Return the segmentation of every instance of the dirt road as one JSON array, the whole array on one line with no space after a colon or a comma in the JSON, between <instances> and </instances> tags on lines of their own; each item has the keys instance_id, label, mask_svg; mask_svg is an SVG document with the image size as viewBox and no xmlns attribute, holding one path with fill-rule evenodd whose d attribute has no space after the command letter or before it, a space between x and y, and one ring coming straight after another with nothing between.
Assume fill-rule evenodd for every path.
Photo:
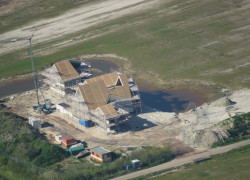
<instances>
[{"instance_id":1,"label":"dirt road","mask_svg":"<svg viewBox=\"0 0 250 180\"><path fill-rule=\"evenodd\" d=\"M171 161L154 167L142 170L132 173L122 176L112 179L113 180L120 180L129 179L144 175L158 171L160 171L166 169L180 166L185 164L190 163L197 159L202 158L210 157L212 155L226 152L235 148L246 145L250 144L250 139L245 141L244 141L229 145L212 149L208 150L208 151L197 154L192 155L187 157L175 159Z\"/></svg>"},{"instance_id":2,"label":"dirt road","mask_svg":"<svg viewBox=\"0 0 250 180\"><path fill-rule=\"evenodd\" d=\"M22 37L26 37L30 36L36 27L37 31L35 34L35 38L33 38L33 44L35 44L59 38L71 34L75 33L95 25L120 17L124 15L134 13L132 12L137 12L142 9L146 9L151 7L155 4L159 2L159 0L107 0L95 3L91 3L69 11L60 16L48 19L38 20L40 21L33 22L20 28L10 31L0 35L0 40L10 39L14 39ZM20 49L27 46L27 42L23 41L18 42L3 44L1 45L0 54L6 53L11 51ZM59 44L70 44L74 43L72 39Z\"/></svg>"}]
</instances>

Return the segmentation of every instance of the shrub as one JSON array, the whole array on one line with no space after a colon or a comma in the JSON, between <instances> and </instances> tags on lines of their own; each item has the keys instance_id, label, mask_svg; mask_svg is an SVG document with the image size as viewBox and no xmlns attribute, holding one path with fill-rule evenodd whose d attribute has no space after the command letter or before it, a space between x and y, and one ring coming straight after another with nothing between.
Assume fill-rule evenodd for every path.
<instances>
[{"instance_id":1,"label":"shrub","mask_svg":"<svg viewBox=\"0 0 250 180\"><path fill-rule=\"evenodd\" d=\"M31 162L38 166L44 167L60 161L69 156L67 152L58 146L52 144L42 139L44 139L43 135L39 134L39 132L32 129L31 126L26 123L27 120L25 118L18 116L13 113L9 112L6 110L0 110L0 136L2 137L0 140L0 148L10 156L12 156L26 162Z\"/></svg>"},{"instance_id":2,"label":"shrub","mask_svg":"<svg viewBox=\"0 0 250 180\"><path fill-rule=\"evenodd\" d=\"M212 144L212 148L220 146L228 145L229 144L243 140L248 139L250 138L249 134L250 126L250 112L248 113L237 116L234 116L233 119L233 127L227 130L229 132L230 136L230 138L222 142L216 142Z\"/></svg>"}]
</instances>

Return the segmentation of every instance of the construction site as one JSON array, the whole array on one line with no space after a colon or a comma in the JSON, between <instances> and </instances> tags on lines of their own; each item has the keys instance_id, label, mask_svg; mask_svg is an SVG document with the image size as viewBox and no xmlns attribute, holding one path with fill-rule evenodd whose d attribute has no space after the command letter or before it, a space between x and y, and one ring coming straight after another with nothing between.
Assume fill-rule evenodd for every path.
<instances>
[{"instance_id":1,"label":"construction site","mask_svg":"<svg viewBox=\"0 0 250 180\"><path fill-rule=\"evenodd\" d=\"M54 92L56 96L60 96L62 101L56 105L56 109L62 113L66 114L83 126L89 128L96 126L108 132L115 133L121 129L131 116L141 112L141 102L138 87L135 83L132 78L128 78L127 75L116 71L96 77L92 77L92 75L88 69L92 65L77 61L64 60L56 63L51 67L46 69L41 73L43 81L48 88Z\"/></svg>"},{"instance_id":2,"label":"construction site","mask_svg":"<svg viewBox=\"0 0 250 180\"><path fill-rule=\"evenodd\" d=\"M128 0L105 0L101 1L91 0L37 0L27 1L3 0L0 4L0 83L1 148L0 177L8 179L96 179L109 179L128 173L135 179L134 173L152 174L152 178L165 173L183 170L190 174L196 174L193 178L183 174L186 179L194 179L214 177L219 174L221 178L225 177L243 179L247 173L249 148L242 150L226 153L232 161L225 159L224 152L239 146L237 142L249 138L250 96L249 46L250 33L249 18L250 0L219 1L221 0L192 1ZM197 171L198 163L213 158L205 167L202 171ZM232 166L224 167L225 161ZM129 179L122 176L119 179ZM240 153L239 157L233 153Z\"/></svg>"},{"instance_id":3,"label":"construction site","mask_svg":"<svg viewBox=\"0 0 250 180\"><path fill-rule=\"evenodd\" d=\"M236 8L232 5L224 2L219 6L217 1L196 2L194 6L190 6L189 2L165 2L157 0L149 1L138 0L120 1L109 0L106 5L98 3L80 7L74 11L70 11L63 15L38 21L32 25L27 24L23 30L12 30L1 35L2 42L1 53L6 52L12 53L14 43L17 50L28 46L23 41L29 41L31 58L33 64L31 42L35 32L33 27L39 27L39 31L35 34L34 45L36 56L44 59L36 62L36 68L40 69L48 64L67 57L84 56L81 60L70 59L59 61L39 73L39 83L33 68L33 76L36 89L16 94L6 104L15 113L26 118L35 117L48 126L42 128L38 127L39 131L49 134L66 136L71 135L78 139L87 141L91 146L134 147L171 143L184 149L188 146L192 148L208 148L214 142L228 138L227 127L221 127L220 123L228 118L245 113L250 111L249 106L250 90L246 89L249 79L246 74L250 71L240 71L249 65L247 55L241 56L246 45L242 45L242 37L247 36L241 28L249 27L242 20L247 20L248 10L244 14L242 9L248 9L248 4L242 4L242 8ZM178 83L182 84L181 88L192 87L197 82L198 86L204 86L203 90L209 88L214 89L223 96L217 101L199 106L191 105L184 111L177 113L173 111L164 112L154 107L149 107L142 103L138 87L131 76L120 70L112 70L103 72L97 76L91 71L91 64L84 60L89 56L102 60L109 59L127 62L122 68L145 83L165 90L169 88L179 88ZM30 62L17 59L9 66L6 54L1 65L3 74L7 76L30 72ZM221 29L214 34L214 29L209 22L215 22L218 18ZM238 14L232 18L219 9L213 8L207 9L207 4L213 7L221 7L230 14ZM225 30L225 23L223 19L227 19L228 26L235 22L240 23ZM232 57L232 52L239 53L240 58L227 59ZM78 31L82 32L66 39L65 36ZM102 25L104 19L115 24ZM68 48L76 43L81 43L78 48ZM224 46L227 41L230 48L218 48L217 46ZM57 52L58 54L51 56L48 61L45 56ZM153 18L143 16L151 11ZM20 62L26 65L21 67L17 70L12 67L19 67ZM14 57L25 57L27 53L25 48L25 53ZM221 61L221 66L214 64L215 60ZM82 30L98 24L94 29ZM44 43L41 49L36 46L40 43ZM161 21L155 24L155 20L161 17ZM239 75L227 77L234 72ZM167 105L172 106L173 101L168 101ZM131 13L137 18L126 16ZM218 83L223 88L216 88ZM199 65L209 63L205 67ZM114 17L114 11L119 12ZM183 16L183 10L188 14ZM199 53L194 58L194 52ZM207 54L213 55L207 59ZM66 28L65 24L72 24ZM113 21L116 16L119 20ZM206 38L200 37L203 33ZM62 38L57 41L53 38ZM37 123L36 118L32 124ZM128 31L131 36L126 36ZM215 46L212 50L208 47ZM230 91L231 86L235 91ZM181 48L180 45L188 45ZM111 32L112 38L108 37ZM218 42L218 37L222 38ZM238 18L239 13L242 17ZM200 8L204 8L201 12Z\"/></svg>"},{"instance_id":4,"label":"construction site","mask_svg":"<svg viewBox=\"0 0 250 180\"><path fill-rule=\"evenodd\" d=\"M39 88L43 93L45 99L44 103L48 102L49 98L51 113L46 114L31 106L37 104L36 91L32 90L14 95L15 98L7 102L6 105L11 107L12 111L22 116L27 118L31 116L40 118L41 124L47 124L38 130L44 132L52 143L56 143L53 137L59 134L63 136L72 136L79 140L87 142L90 147L101 146L108 148L133 147L160 145L170 143L178 151L185 152L190 150L190 148L208 148L214 142L228 138L228 134L226 130L229 126L222 126L220 123L226 119L249 111L250 104L246 99L250 98L250 92L248 89L232 92L225 90L226 96L210 104L204 104L200 107L190 104L189 108L184 112L179 113L171 112L163 112L144 105L142 110L142 104L137 86L133 79L122 73L115 71L94 77L89 70L90 63L66 60L57 62L52 66L40 72L44 84Z\"/></svg>"}]
</instances>

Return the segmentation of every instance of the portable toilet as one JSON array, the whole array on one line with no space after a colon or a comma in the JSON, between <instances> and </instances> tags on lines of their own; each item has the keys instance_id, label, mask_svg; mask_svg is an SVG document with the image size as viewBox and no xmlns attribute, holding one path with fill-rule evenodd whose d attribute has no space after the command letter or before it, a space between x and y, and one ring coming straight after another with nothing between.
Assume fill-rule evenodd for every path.
<instances>
[{"instance_id":1,"label":"portable toilet","mask_svg":"<svg viewBox=\"0 0 250 180\"><path fill-rule=\"evenodd\" d=\"M126 164L126 170L130 170L131 168L130 164Z\"/></svg>"},{"instance_id":2,"label":"portable toilet","mask_svg":"<svg viewBox=\"0 0 250 180\"><path fill-rule=\"evenodd\" d=\"M35 117L30 116L28 119L28 122L31 126L32 124L32 119Z\"/></svg>"},{"instance_id":3,"label":"portable toilet","mask_svg":"<svg viewBox=\"0 0 250 180\"><path fill-rule=\"evenodd\" d=\"M131 161L134 169L137 169L140 165L140 160L136 159L135 159Z\"/></svg>"}]
</instances>

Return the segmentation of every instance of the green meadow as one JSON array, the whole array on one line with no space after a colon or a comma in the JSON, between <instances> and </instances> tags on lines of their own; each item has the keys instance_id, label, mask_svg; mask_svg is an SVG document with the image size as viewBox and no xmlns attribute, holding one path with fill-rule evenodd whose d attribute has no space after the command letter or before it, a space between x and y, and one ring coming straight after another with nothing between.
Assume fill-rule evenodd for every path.
<instances>
[{"instance_id":1,"label":"green meadow","mask_svg":"<svg viewBox=\"0 0 250 180\"><path fill-rule=\"evenodd\" d=\"M130 69L138 80L153 82L157 85L161 82L167 85L175 86L184 82L184 86L191 84L211 84L220 89L226 87L232 89L236 89L245 87L250 88L250 65L249 60L250 52L248 48L250 37L249 31L250 15L247 1L239 0L210 0L201 2L197 0L187 1L178 0L165 2L158 6L117 19L90 28L49 42L39 44L33 47L34 51L36 68L39 69L61 59L75 57L86 54L105 54L110 53L127 58L131 64ZM0 56L0 78L22 74L31 72L31 65L28 50L28 42L27 48ZM62 48L58 48L53 51L52 45L69 40L74 40L80 38L88 37L88 34L91 38L94 34L99 36Z\"/></svg>"},{"instance_id":2,"label":"green meadow","mask_svg":"<svg viewBox=\"0 0 250 180\"><path fill-rule=\"evenodd\" d=\"M223 154L215 155L212 160L205 162L199 163L201 164L192 165L183 169L164 175L153 178L150 179L155 180L162 180L169 179L173 180L177 179L180 180L191 179L196 180L205 179L209 180L210 179L242 179L242 180L250 178L250 174L249 170L250 164L250 145L249 145L239 148L238 148Z\"/></svg>"}]
</instances>

